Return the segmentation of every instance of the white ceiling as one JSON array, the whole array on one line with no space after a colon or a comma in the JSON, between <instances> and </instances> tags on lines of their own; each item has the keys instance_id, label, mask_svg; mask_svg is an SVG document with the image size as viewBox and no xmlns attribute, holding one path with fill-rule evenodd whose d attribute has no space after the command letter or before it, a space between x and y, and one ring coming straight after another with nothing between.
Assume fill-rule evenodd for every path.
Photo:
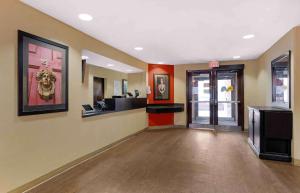
<instances>
[{"instance_id":1,"label":"white ceiling","mask_svg":"<svg viewBox=\"0 0 300 193\"><path fill-rule=\"evenodd\" d=\"M96 53L92 52L88 50L83 50L81 55L88 58L86 60L88 64L92 65L109 69L116 71L117 71L128 74L131 73L136 73L143 72L143 70L117 61L103 56Z\"/></svg>"},{"instance_id":2,"label":"white ceiling","mask_svg":"<svg viewBox=\"0 0 300 193\"><path fill-rule=\"evenodd\" d=\"M269 48L281 37L292 28L300 24L300 0L108 0L23 0L21 1L87 34L148 63L157 63L161 61L170 64L176 64L206 62L212 60L231 60L233 56L240 55L242 59L255 59L261 54ZM92 15L94 19L89 22L85 22L78 19L79 13L87 13ZM241 37L247 34L255 34L256 38L249 40L245 40ZM145 50L138 52L132 48L140 45Z\"/></svg>"}]
</instances>

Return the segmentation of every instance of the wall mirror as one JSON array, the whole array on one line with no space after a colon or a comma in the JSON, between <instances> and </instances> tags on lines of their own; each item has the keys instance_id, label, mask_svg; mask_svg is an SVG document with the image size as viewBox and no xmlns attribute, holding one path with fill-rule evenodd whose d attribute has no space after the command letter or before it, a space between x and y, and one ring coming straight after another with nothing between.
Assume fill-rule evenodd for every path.
<instances>
[{"instance_id":1,"label":"wall mirror","mask_svg":"<svg viewBox=\"0 0 300 193\"><path fill-rule=\"evenodd\" d=\"M90 104L97 105L99 101L103 99L120 98L132 98L136 97L141 98L147 98L146 91L146 74L145 69L141 69L106 57L91 51L87 50L82 50L82 58L86 58L82 62L82 68L83 72L82 77L84 83L85 93L86 98L84 102L86 104Z\"/></svg>"},{"instance_id":2,"label":"wall mirror","mask_svg":"<svg viewBox=\"0 0 300 193\"><path fill-rule=\"evenodd\" d=\"M290 67L290 63L291 53L290 51L280 56L271 62L272 83L272 105L274 106L286 108L291 108L291 92Z\"/></svg>"}]
</instances>

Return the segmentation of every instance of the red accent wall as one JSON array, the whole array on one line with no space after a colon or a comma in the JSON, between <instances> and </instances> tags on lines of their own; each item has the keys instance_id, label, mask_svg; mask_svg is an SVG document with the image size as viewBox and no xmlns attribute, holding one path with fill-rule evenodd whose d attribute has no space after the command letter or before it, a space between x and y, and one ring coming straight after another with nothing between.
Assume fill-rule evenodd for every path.
<instances>
[{"instance_id":1,"label":"red accent wall","mask_svg":"<svg viewBox=\"0 0 300 193\"><path fill-rule=\"evenodd\" d=\"M151 93L148 97L148 103L151 104L157 104L174 103L174 66L172 65L167 65L149 64L148 67L148 83L151 89ZM153 89L154 83L154 74L169 74L170 78L170 99L168 100L154 100L154 87ZM174 113L170 113L156 114L149 113L148 116L149 122L149 126L154 126L173 125L174 123Z\"/></svg>"}]
</instances>

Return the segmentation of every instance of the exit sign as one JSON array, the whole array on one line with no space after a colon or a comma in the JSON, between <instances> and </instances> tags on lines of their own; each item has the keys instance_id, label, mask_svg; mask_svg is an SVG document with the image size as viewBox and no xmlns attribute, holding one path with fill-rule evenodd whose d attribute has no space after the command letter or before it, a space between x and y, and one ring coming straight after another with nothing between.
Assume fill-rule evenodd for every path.
<instances>
[{"instance_id":1,"label":"exit sign","mask_svg":"<svg viewBox=\"0 0 300 193\"><path fill-rule=\"evenodd\" d=\"M212 68L220 67L219 66L219 61L210 61L209 63L209 67Z\"/></svg>"}]
</instances>

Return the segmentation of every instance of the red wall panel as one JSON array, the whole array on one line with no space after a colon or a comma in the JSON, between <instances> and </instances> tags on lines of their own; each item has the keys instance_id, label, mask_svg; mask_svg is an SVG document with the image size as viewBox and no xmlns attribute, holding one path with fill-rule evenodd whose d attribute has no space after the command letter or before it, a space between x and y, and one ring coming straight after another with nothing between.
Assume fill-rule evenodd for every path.
<instances>
[{"instance_id":1,"label":"red wall panel","mask_svg":"<svg viewBox=\"0 0 300 193\"><path fill-rule=\"evenodd\" d=\"M174 103L174 66L172 65L165 65L149 64L148 67L148 82L151 89L151 93L148 97L148 103L151 104L157 104ZM168 100L154 100L154 87L153 89L154 83L154 74L169 74L170 80L170 99ZM156 114L149 113L148 117L149 121L149 126L150 126L174 125L174 113L170 113Z\"/></svg>"}]
</instances>

